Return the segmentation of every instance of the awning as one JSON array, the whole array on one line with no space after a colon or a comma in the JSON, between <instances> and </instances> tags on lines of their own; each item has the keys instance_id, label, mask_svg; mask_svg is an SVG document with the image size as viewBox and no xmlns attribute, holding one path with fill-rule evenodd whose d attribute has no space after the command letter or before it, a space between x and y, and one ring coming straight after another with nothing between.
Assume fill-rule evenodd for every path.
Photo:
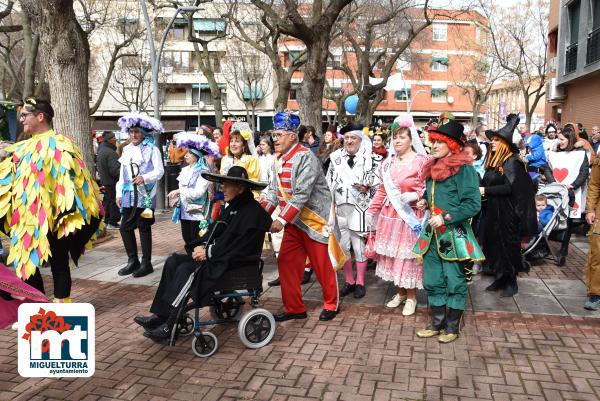
<instances>
[{"instance_id":1,"label":"awning","mask_svg":"<svg viewBox=\"0 0 600 401\"><path fill-rule=\"evenodd\" d=\"M263 90L255 83L252 85L246 85L243 90L242 95L244 101L250 101L259 100L263 98L264 96Z\"/></svg>"},{"instance_id":2,"label":"awning","mask_svg":"<svg viewBox=\"0 0 600 401\"><path fill-rule=\"evenodd\" d=\"M199 89L197 88L204 89L210 89L210 87L208 83L202 83L198 84L192 84L192 88L195 89ZM220 89L224 89L226 86L225 84L219 83L217 85Z\"/></svg>"},{"instance_id":3,"label":"awning","mask_svg":"<svg viewBox=\"0 0 600 401\"><path fill-rule=\"evenodd\" d=\"M432 88L431 93L432 96L438 96L447 95L448 91L447 89L437 88Z\"/></svg>"},{"instance_id":4,"label":"awning","mask_svg":"<svg viewBox=\"0 0 600 401\"><path fill-rule=\"evenodd\" d=\"M434 56L432 59L432 64L437 62L443 65L448 66L449 64L449 59L446 57L438 57Z\"/></svg>"},{"instance_id":5,"label":"awning","mask_svg":"<svg viewBox=\"0 0 600 401\"><path fill-rule=\"evenodd\" d=\"M224 20L218 19L198 19L196 18L193 20L194 30L198 32L214 32L221 31L219 32L225 31L226 24Z\"/></svg>"}]
</instances>

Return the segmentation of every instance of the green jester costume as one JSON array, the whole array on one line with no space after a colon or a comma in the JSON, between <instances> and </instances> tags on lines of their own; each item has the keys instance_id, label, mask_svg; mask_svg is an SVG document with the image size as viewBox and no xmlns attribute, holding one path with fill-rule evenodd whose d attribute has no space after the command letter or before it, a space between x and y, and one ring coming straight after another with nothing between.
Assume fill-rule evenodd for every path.
<instances>
[{"instance_id":1,"label":"green jester costume","mask_svg":"<svg viewBox=\"0 0 600 401\"><path fill-rule=\"evenodd\" d=\"M481 198L479 190L479 176L471 164L472 158L461 151L463 144L461 139L463 131L462 125L453 120L430 131L429 138L432 142L439 141L447 144L452 153L435 161L431 168L431 174L427 180L425 197L431 216L442 216L444 224L436 228L426 223L412 251L423 261L423 281L433 315L432 325L416 334L420 337L430 337L440 334L439 342L451 342L457 338L462 314L465 308L467 293L467 285L463 268L464 262L484 260L484 256L477 242L471 227L471 220L481 209Z\"/></svg>"}]
</instances>

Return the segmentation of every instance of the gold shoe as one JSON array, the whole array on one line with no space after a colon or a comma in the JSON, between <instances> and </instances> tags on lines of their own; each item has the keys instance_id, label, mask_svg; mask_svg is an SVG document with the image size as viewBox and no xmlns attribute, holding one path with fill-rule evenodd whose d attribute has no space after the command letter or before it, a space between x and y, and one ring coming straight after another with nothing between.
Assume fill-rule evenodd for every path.
<instances>
[{"instance_id":1,"label":"gold shoe","mask_svg":"<svg viewBox=\"0 0 600 401\"><path fill-rule=\"evenodd\" d=\"M417 337L422 338L428 338L436 336L441 334L441 331L437 330L427 329L422 329L424 330L420 330L416 333Z\"/></svg>"},{"instance_id":2,"label":"gold shoe","mask_svg":"<svg viewBox=\"0 0 600 401\"><path fill-rule=\"evenodd\" d=\"M454 333L444 333L439 335L438 341L445 344L450 343L458 339L459 335Z\"/></svg>"}]
</instances>

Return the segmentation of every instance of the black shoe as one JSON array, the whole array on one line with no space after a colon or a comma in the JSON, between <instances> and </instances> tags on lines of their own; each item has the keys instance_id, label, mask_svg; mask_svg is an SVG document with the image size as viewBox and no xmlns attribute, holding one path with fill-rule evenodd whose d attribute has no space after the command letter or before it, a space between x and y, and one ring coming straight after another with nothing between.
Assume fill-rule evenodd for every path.
<instances>
[{"instance_id":1,"label":"black shoe","mask_svg":"<svg viewBox=\"0 0 600 401\"><path fill-rule=\"evenodd\" d=\"M501 297L511 297L517 294L518 292L518 287L516 278L512 279L514 280L509 280L503 290L501 294Z\"/></svg>"},{"instance_id":2,"label":"black shoe","mask_svg":"<svg viewBox=\"0 0 600 401\"><path fill-rule=\"evenodd\" d=\"M147 331L149 331L165 323L164 319L156 315L153 314L149 316L136 316L133 320Z\"/></svg>"},{"instance_id":3,"label":"black shoe","mask_svg":"<svg viewBox=\"0 0 600 401\"><path fill-rule=\"evenodd\" d=\"M487 291L497 291L506 287L506 279L504 276L500 276L502 277L498 278L485 289Z\"/></svg>"},{"instance_id":4,"label":"black shoe","mask_svg":"<svg viewBox=\"0 0 600 401\"><path fill-rule=\"evenodd\" d=\"M355 291L355 284L351 284L345 283L341 290L340 291L340 297L343 297Z\"/></svg>"},{"instance_id":5,"label":"black shoe","mask_svg":"<svg viewBox=\"0 0 600 401\"><path fill-rule=\"evenodd\" d=\"M153 272L153 268L151 264L149 263L145 263L142 265L132 273L133 278L138 278L143 277Z\"/></svg>"},{"instance_id":6,"label":"black shoe","mask_svg":"<svg viewBox=\"0 0 600 401\"><path fill-rule=\"evenodd\" d=\"M280 286L280 279L278 276L277 278L267 283L269 287Z\"/></svg>"},{"instance_id":7,"label":"black shoe","mask_svg":"<svg viewBox=\"0 0 600 401\"><path fill-rule=\"evenodd\" d=\"M140 263L138 259L137 258L135 259L129 259L127 265L123 268L118 271L118 275L120 276L124 276L132 274L135 271L140 268Z\"/></svg>"},{"instance_id":8,"label":"black shoe","mask_svg":"<svg viewBox=\"0 0 600 401\"><path fill-rule=\"evenodd\" d=\"M327 321L331 320L337 315L337 311L334 311L323 309L319 316L319 320L322 321Z\"/></svg>"},{"instance_id":9,"label":"black shoe","mask_svg":"<svg viewBox=\"0 0 600 401\"><path fill-rule=\"evenodd\" d=\"M366 290L364 285L357 285L359 284L355 285L354 294L354 298L358 299L364 297L366 293Z\"/></svg>"},{"instance_id":10,"label":"black shoe","mask_svg":"<svg viewBox=\"0 0 600 401\"><path fill-rule=\"evenodd\" d=\"M144 332L144 336L151 339L156 342L160 344L165 344L169 342L171 335L171 327L169 327L167 323L164 323L159 326L153 329Z\"/></svg>"},{"instance_id":11,"label":"black shoe","mask_svg":"<svg viewBox=\"0 0 600 401\"><path fill-rule=\"evenodd\" d=\"M280 322L295 319L306 319L307 317L307 313L305 312L293 314L287 313L282 311L274 314L274 320Z\"/></svg>"},{"instance_id":12,"label":"black shoe","mask_svg":"<svg viewBox=\"0 0 600 401\"><path fill-rule=\"evenodd\" d=\"M305 270L304 273L303 279L301 283L301 284L305 284L309 283L312 275L312 269L310 270Z\"/></svg>"},{"instance_id":13,"label":"black shoe","mask_svg":"<svg viewBox=\"0 0 600 401\"><path fill-rule=\"evenodd\" d=\"M557 262L559 266L565 266L566 262L566 257L562 255L561 254L558 258Z\"/></svg>"}]
</instances>

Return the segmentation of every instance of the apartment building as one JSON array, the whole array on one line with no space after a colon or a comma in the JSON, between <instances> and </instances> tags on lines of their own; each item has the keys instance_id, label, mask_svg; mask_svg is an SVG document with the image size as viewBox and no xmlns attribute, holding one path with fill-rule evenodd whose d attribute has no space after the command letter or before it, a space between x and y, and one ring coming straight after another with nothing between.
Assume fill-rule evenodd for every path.
<instances>
[{"instance_id":1,"label":"apartment building","mask_svg":"<svg viewBox=\"0 0 600 401\"><path fill-rule=\"evenodd\" d=\"M546 90L546 104L545 111L546 119L557 121L561 123L574 122L582 123L588 130L592 125L600 125L600 0L552 0L549 15L549 45L548 50L549 80Z\"/></svg>"},{"instance_id":2,"label":"apartment building","mask_svg":"<svg viewBox=\"0 0 600 401\"><path fill-rule=\"evenodd\" d=\"M496 128L502 127L506 122L506 116L510 113L516 113L521 116L521 120L524 124L526 111L525 106L525 101L521 85L516 81L502 81L493 85L486 102L487 107L486 114L486 120L489 127ZM545 95L538 102L532 116L530 129L537 129L545 124L545 106L546 108ZM529 101L531 105L534 100L534 96L530 96ZM532 87L536 87L537 80L532 83Z\"/></svg>"},{"instance_id":3,"label":"apartment building","mask_svg":"<svg viewBox=\"0 0 600 401\"><path fill-rule=\"evenodd\" d=\"M410 111L418 125L424 125L430 118L438 116L444 112L452 112L458 120L467 121L471 119L473 111L468 90L479 77L473 75L473 65L483 58L483 47L486 36L486 19L476 11L459 13L448 10L437 10L441 14L452 17L439 17L415 39L407 50L396 63L388 80L383 100L374 112L374 120L385 123L390 122L400 113ZM357 59L351 50L333 45L329 50L333 56L329 61L326 77L331 90L339 92L351 91L352 85L347 76L341 71L336 69L336 65L343 64L356 69ZM288 108L292 110L298 109L297 91L302 81L302 72L298 71L293 78ZM285 63L301 52L303 48L300 43L288 43L280 48ZM334 114L337 106L332 100L323 99L324 114ZM378 77L385 66L386 60L382 60L374 72ZM377 82L378 78L374 77L372 82Z\"/></svg>"},{"instance_id":4,"label":"apartment building","mask_svg":"<svg viewBox=\"0 0 600 401\"><path fill-rule=\"evenodd\" d=\"M375 122L390 122L400 113L409 110L420 125L444 112L452 112L458 120L467 121L471 119L473 108L465 82L473 79L473 66L482 55L481 49L485 36L485 18L476 12L454 13L448 10L449 17L437 17L433 25L424 30L411 45L409 50L395 65L386 87L385 95L374 115ZM221 125L215 119L208 82L200 70L193 44L187 41L187 19L177 18L168 34L159 76L162 120L167 130L193 129L200 124ZM255 58L254 64L265 65L258 69L269 71L271 66L256 52L237 58L239 45L232 45L231 40L223 38L210 42L209 47L212 67L217 81L222 91L223 109L226 118L246 118L249 99L253 101L257 127L262 130L271 128L273 112L273 97L276 85L274 74L267 74L261 77L261 88L244 88L232 71L232 66L248 58ZM114 129L116 118L128 109L143 109L151 111L150 67L145 37L136 41L140 56L125 56L119 64L109 92L94 116L93 129ZM342 63L356 69L356 56L349 50L332 43L331 57L326 74L330 92L351 91L350 79L334 67ZM208 10L194 14L193 28L197 36L205 38L215 37L225 29L225 21L219 17L223 12ZM121 31L138 29L142 23L140 11L134 5L122 18ZM302 43L291 40L282 45L279 50L284 63L288 63L303 50ZM162 9L153 17L156 44L174 11ZM298 90L302 81L302 71L294 74L288 105L289 110L298 110ZM324 118L335 113L336 103L329 99L323 99ZM91 44L93 52L106 52L105 43L101 40ZM92 82L91 101L99 90L99 84ZM384 61L374 75L380 74ZM122 0L131 5L136 2Z\"/></svg>"}]
</instances>

